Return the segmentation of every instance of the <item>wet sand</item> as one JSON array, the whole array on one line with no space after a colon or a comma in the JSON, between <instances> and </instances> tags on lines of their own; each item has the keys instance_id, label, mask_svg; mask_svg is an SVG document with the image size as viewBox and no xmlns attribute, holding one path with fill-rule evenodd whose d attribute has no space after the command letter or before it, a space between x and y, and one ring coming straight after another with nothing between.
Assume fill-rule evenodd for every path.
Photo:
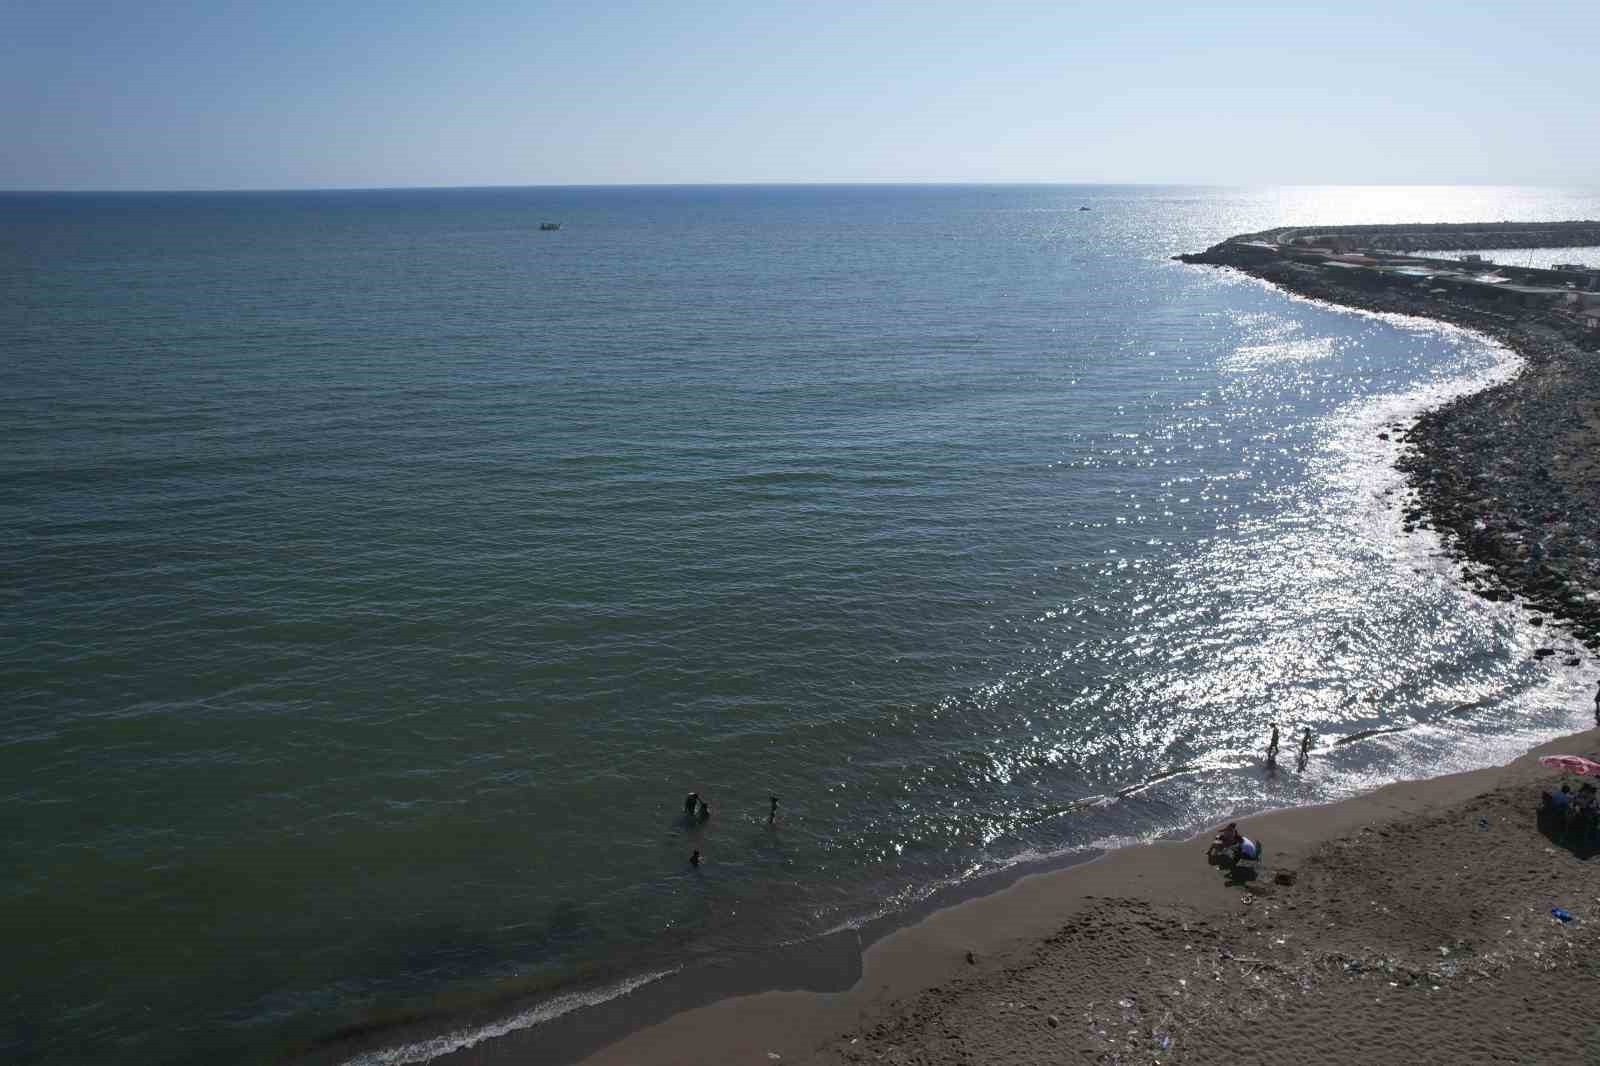
<instances>
[{"instance_id":1,"label":"wet sand","mask_svg":"<svg viewBox=\"0 0 1600 1066\"><path fill-rule=\"evenodd\" d=\"M1600 751L1600 730L1553 741L1502 767L1397 784L1329 806L1278 811L1240 820L1266 851L1253 880L1207 863L1204 838L1127 847L1084 865L1023 878L1003 890L943 910L868 947L857 983L841 993L773 992L726 999L639 1030L585 1059L587 1066L708 1063L902 1063L1349 1062L1597 1062L1600 1028L1592 1003L1600 957L1600 864L1539 832L1533 812L1540 790L1560 778L1535 762L1538 753ZM537 1030L504 1040L495 1060L544 1061ZM1569 924L1551 916L1556 905L1575 916Z\"/></svg>"}]
</instances>

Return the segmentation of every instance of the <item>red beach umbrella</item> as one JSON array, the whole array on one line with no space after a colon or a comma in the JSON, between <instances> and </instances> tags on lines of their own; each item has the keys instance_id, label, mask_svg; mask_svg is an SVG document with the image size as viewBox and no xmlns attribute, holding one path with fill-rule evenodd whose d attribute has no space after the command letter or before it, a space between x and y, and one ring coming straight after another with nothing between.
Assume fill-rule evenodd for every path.
<instances>
[{"instance_id":1,"label":"red beach umbrella","mask_svg":"<svg viewBox=\"0 0 1600 1066\"><path fill-rule=\"evenodd\" d=\"M1587 775L1600 777L1600 762L1585 757L1574 755L1547 755L1539 758L1540 764L1549 768L1570 772L1580 775Z\"/></svg>"}]
</instances>

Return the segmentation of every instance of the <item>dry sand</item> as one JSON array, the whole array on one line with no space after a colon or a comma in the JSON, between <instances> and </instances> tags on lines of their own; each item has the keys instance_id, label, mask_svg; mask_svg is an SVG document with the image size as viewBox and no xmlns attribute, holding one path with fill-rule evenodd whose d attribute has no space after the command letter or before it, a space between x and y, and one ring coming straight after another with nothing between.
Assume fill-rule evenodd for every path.
<instances>
[{"instance_id":1,"label":"dry sand","mask_svg":"<svg viewBox=\"0 0 1600 1066\"><path fill-rule=\"evenodd\" d=\"M1533 812L1540 791L1561 778L1537 765L1536 755L1559 751L1595 754L1600 730L1550 743L1502 767L1395 785L1330 806L1277 811L1240 821L1266 849L1257 878L1249 881L1206 862L1204 839L1126 847L1088 864L1025 878L1001 891L952 907L878 941L864 955L862 980L836 994L773 992L720 1001L631 1034L587 1059L586 1066L674 1064L871 1063L963 1064L1154 1063L1600 1063L1600 864L1539 832ZM1559 905L1575 917L1565 924L1550 914Z\"/></svg>"}]
</instances>

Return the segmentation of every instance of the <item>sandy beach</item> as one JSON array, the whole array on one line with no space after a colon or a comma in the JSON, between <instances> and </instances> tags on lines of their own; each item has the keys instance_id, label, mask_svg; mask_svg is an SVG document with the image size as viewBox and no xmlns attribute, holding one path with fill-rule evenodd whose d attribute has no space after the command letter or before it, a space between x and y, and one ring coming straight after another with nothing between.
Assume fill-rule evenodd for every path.
<instances>
[{"instance_id":1,"label":"sandy beach","mask_svg":"<svg viewBox=\"0 0 1600 1066\"><path fill-rule=\"evenodd\" d=\"M1501 767L1394 785L1329 806L1283 810L1241 820L1242 829L1263 841L1264 857L1253 879L1207 863L1205 837L1124 848L1081 866L1024 878L1004 890L951 907L870 946L859 982L840 993L777 992L727 999L634 1033L585 1060L587 1066L708 1063L1052 1063L1347 1062L1600 1062L1600 1020L1574 998L1600 975L1600 866L1534 824L1539 792L1561 778L1536 762L1541 753L1600 751L1600 730L1553 741ZM1558 906L1573 917L1565 923L1551 914Z\"/></svg>"}]
</instances>

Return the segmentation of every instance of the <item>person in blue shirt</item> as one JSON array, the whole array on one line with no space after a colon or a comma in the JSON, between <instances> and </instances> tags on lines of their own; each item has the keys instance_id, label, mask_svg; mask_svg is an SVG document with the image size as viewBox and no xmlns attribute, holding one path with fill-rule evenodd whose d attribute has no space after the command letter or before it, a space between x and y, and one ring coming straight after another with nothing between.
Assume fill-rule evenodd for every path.
<instances>
[{"instance_id":1,"label":"person in blue shirt","mask_svg":"<svg viewBox=\"0 0 1600 1066\"><path fill-rule=\"evenodd\" d=\"M1230 822L1219 830L1208 852L1208 858L1215 860L1221 857L1231 863L1241 860L1258 860L1261 854L1259 842L1240 833L1235 822Z\"/></svg>"}]
</instances>

